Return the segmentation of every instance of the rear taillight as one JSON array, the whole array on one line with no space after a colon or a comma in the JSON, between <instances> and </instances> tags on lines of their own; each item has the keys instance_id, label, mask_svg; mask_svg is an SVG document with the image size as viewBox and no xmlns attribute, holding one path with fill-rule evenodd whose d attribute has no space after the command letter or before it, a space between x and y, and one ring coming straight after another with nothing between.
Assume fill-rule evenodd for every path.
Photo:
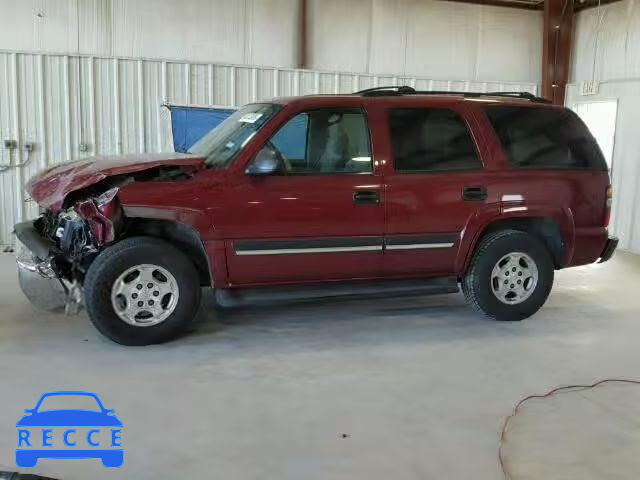
<instances>
[{"instance_id":1,"label":"rear taillight","mask_svg":"<svg viewBox=\"0 0 640 480\"><path fill-rule=\"evenodd\" d=\"M605 211L604 226L608 228L609 222L610 224L611 209L613 198L613 190L612 186L608 185L606 192L605 205Z\"/></svg>"}]
</instances>

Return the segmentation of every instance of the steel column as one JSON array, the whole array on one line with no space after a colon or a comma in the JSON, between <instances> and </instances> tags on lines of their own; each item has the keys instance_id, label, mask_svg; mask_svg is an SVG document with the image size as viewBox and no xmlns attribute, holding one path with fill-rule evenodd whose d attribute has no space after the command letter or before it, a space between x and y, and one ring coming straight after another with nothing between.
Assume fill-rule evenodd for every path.
<instances>
[{"instance_id":1,"label":"steel column","mask_svg":"<svg viewBox=\"0 0 640 480\"><path fill-rule=\"evenodd\" d=\"M542 71L542 96L550 100L557 105L564 104L565 91L569 76L571 47L573 32L574 0L545 0L544 9L543 48Z\"/></svg>"},{"instance_id":2,"label":"steel column","mask_svg":"<svg viewBox=\"0 0 640 480\"><path fill-rule=\"evenodd\" d=\"M304 69L308 68L308 9L307 0L299 0L298 37L298 55L297 68Z\"/></svg>"}]
</instances>

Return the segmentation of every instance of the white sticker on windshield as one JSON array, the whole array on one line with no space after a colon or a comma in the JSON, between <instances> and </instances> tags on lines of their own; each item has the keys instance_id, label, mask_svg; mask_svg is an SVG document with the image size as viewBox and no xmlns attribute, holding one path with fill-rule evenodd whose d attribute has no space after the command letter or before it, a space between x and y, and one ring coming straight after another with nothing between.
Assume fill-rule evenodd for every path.
<instances>
[{"instance_id":1,"label":"white sticker on windshield","mask_svg":"<svg viewBox=\"0 0 640 480\"><path fill-rule=\"evenodd\" d=\"M247 113L242 116L238 121L244 123L250 123L252 124L262 117L263 113Z\"/></svg>"}]
</instances>

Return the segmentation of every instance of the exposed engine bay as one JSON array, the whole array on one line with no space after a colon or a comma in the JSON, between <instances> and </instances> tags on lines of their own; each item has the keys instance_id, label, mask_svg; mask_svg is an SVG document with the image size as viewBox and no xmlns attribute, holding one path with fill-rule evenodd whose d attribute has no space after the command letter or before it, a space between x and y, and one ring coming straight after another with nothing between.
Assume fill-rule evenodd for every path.
<instances>
[{"instance_id":1,"label":"exposed engine bay","mask_svg":"<svg viewBox=\"0 0 640 480\"><path fill-rule=\"evenodd\" d=\"M79 310L82 300L82 286L87 269L93 260L103 248L126 235L129 226L118 197L119 190L130 183L144 181L173 181L190 178L190 174L180 167L165 167L105 178L97 183L70 193L65 199L61 210L57 212L47 209L34 221L16 225L16 236L25 247L18 259L19 267L47 279L60 282L66 295L65 311L73 314Z\"/></svg>"}]
</instances>

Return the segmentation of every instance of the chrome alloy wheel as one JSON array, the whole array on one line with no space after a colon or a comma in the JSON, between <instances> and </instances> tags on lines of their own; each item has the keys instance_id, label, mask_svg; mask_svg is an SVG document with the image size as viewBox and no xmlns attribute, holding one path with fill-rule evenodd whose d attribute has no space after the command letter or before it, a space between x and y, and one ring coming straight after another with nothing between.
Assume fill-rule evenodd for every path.
<instances>
[{"instance_id":1,"label":"chrome alloy wheel","mask_svg":"<svg viewBox=\"0 0 640 480\"><path fill-rule=\"evenodd\" d=\"M164 268L153 264L141 264L130 268L123 272L115 281L111 290L111 300L113 308L118 317L128 324L139 327L146 327L156 325L167 319L175 310L179 297L179 290L177 282L172 274Z\"/></svg>"},{"instance_id":2,"label":"chrome alloy wheel","mask_svg":"<svg viewBox=\"0 0 640 480\"><path fill-rule=\"evenodd\" d=\"M539 277L538 269L536 264L530 256L521 252L513 252L505 255L497 262L492 271L491 276L491 287L493 292L497 299L506 304L513 305L521 303L528 299L534 291L538 283Z\"/></svg>"}]
</instances>

